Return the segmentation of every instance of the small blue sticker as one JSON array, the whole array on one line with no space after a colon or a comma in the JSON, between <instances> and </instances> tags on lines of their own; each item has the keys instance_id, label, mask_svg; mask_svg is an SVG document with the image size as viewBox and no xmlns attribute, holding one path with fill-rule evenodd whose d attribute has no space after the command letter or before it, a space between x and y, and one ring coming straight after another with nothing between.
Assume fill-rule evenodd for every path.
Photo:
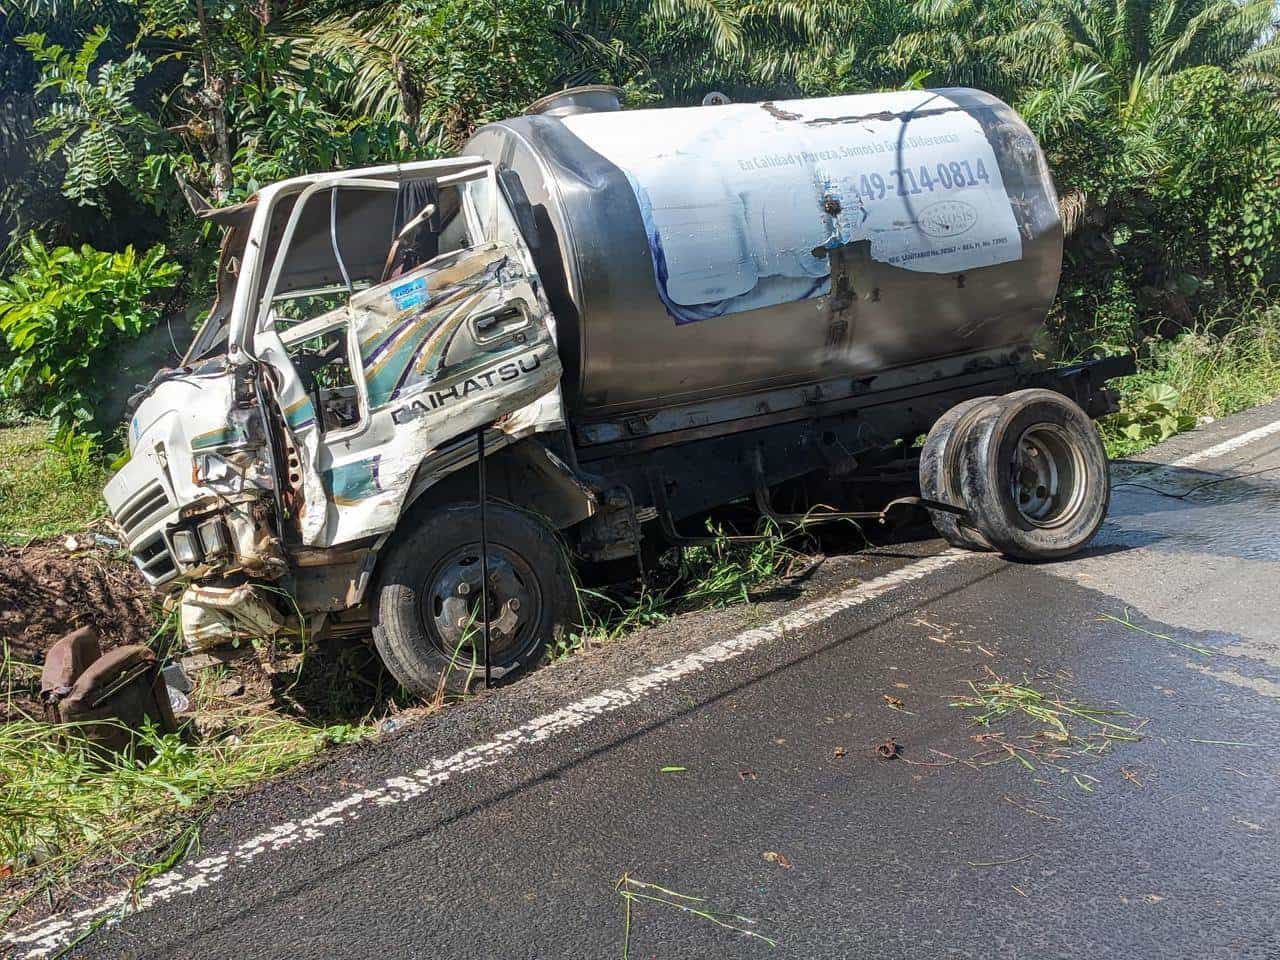
<instances>
[{"instance_id":1,"label":"small blue sticker","mask_svg":"<svg viewBox=\"0 0 1280 960\"><path fill-rule=\"evenodd\" d=\"M392 288L390 294L398 309L403 310L419 305L427 300L427 285L425 277L420 277L407 283Z\"/></svg>"}]
</instances>

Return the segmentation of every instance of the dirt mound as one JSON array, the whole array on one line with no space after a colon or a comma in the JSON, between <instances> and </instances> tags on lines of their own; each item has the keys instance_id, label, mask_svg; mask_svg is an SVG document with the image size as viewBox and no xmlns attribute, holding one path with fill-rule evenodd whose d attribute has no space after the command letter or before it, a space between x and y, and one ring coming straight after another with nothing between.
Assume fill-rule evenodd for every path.
<instances>
[{"instance_id":1,"label":"dirt mound","mask_svg":"<svg viewBox=\"0 0 1280 960\"><path fill-rule=\"evenodd\" d=\"M38 687L38 669L49 646L65 633L88 624L98 629L104 649L127 643L146 643L155 631L159 617L157 598L131 563L119 550L97 543L92 533L75 536L76 549L69 549L68 538L57 538L20 547L0 547L0 648L6 649L10 663L0 681L14 699L9 709L0 701L6 720L14 707L28 713L39 709L32 695Z\"/></svg>"}]
</instances>

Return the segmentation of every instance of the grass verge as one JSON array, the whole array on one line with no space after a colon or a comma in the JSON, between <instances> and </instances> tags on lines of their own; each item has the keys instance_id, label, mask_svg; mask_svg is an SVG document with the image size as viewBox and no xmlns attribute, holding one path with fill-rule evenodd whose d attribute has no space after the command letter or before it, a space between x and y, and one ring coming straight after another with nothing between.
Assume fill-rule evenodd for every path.
<instances>
[{"instance_id":1,"label":"grass verge","mask_svg":"<svg viewBox=\"0 0 1280 960\"><path fill-rule=\"evenodd\" d=\"M186 818L200 815L215 800L308 759L328 745L356 740L361 732L350 726L316 727L274 714L231 717L215 738L162 734L151 728L138 733L132 751L108 757L93 751L73 727L28 720L13 722L0 729L0 862L15 877L32 870L41 885L54 884L78 864L98 861L113 865L127 864L144 871L148 864L135 859L139 849L168 850L187 827Z\"/></svg>"},{"instance_id":2,"label":"grass verge","mask_svg":"<svg viewBox=\"0 0 1280 960\"><path fill-rule=\"evenodd\" d=\"M1135 375L1113 382L1121 394L1121 412L1100 422L1110 457L1130 456L1210 418L1218 418L1280 397L1280 305L1259 305L1244 317L1217 320L1168 340L1154 341Z\"/></svg>"},{"instance_id":3,"label":"grass verge","mask_svg":"<svg viewBox=\"0 0 1280 960\"><path fill-rule=\"evenodd\" d=\"M56 446L51 444L49 426L42 421L0 429L0 541L20 543L82 529L103 514L105 507L101 499L101 490L109 474L108 468L99 461L95 451L74 442Z\"/></svg>"}]
</instances>

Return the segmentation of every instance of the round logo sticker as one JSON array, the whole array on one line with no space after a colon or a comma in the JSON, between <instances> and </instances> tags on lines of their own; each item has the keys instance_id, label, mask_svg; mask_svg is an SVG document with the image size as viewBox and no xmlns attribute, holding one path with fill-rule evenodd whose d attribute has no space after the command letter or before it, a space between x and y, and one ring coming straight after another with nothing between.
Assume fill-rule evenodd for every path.
<instances>
[{"instance_id":1,"label":"round logo sticker","mask_svg":"<svg viewBox=\"0 0 1280 960\"><path fill-rule=\"evenodd\" d=\"M959 200L941 200L922 210L917 219L920 229L929 236L937 238L958 236L966 232L976 224L978 217L977 210L969 203Z\"/></svg>"}]
</instances>

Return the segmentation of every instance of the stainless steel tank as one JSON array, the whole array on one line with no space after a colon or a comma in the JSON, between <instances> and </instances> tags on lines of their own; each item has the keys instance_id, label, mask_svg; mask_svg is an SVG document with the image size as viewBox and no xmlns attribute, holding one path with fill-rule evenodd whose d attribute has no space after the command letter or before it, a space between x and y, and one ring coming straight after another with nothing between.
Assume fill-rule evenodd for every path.
<instances>
[{"instance_id":1,"label":"stainless steel tank","mask_svg":"<svg viewBox=\"0 0 1280 960\"><path fill-rule=\"evenodd\" d=\"M544 97L536 113L491 124L479 129L464 151L497 162L508 195L516 205L528 204L524 221L558 324L567 398L575 415L587 421L849 375L856 377L927 360L1027 342L1041 326L1056 291L1061 266L1062 230L1053 183L1037 140L1012 109L992 95L969 89L913 91L701 107L620 111L610 89L597 87Z\"/></svg>"}]
</instances>

